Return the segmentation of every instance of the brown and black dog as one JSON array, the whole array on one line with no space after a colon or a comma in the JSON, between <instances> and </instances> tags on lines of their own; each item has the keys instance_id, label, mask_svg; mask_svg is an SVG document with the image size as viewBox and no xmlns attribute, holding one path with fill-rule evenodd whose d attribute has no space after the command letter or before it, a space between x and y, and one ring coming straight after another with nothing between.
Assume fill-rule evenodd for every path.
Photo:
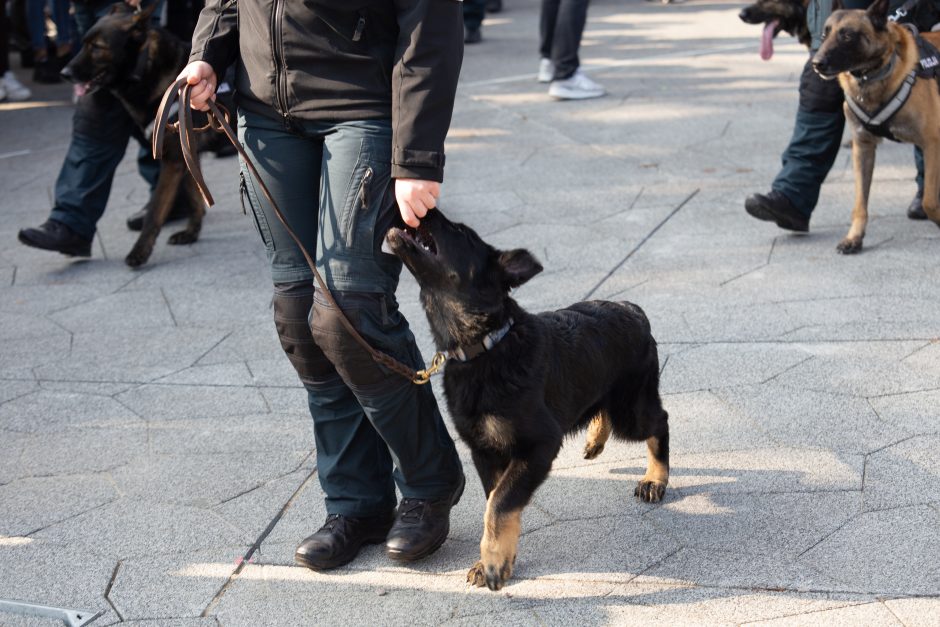
<instances>
[{"instance_id":1,"label":"brown and black dog","mask_svg":"<svg viewBox=\"0 0 940 627\"><path fill-rule=\"evenodd\" d=\"M547 476L565 437L585 429L588 433L584 457L591 460L601 453L609 437L647 443L648 470L636 486L635 497L650 503L662 500L669 478L669 418L660 401L658 349L646 317L640 307L627 302L594 301L577 303L560 310L534 314L524 311L508 293L543 270L538 261L525 249L500 251L485 243L470 227L449 221L436 209L423 218L418 229L392 228L385 242L415 276L437 349L450 355L444 375L446 401L458 433L470 449L487 498L479 561L470 570L466 579L473 585L499 590L512 574L520 532L522 511Z\"/></svg>"},{"instance_id":2,"label":"brown and black dog","mask_svg":"<svg viewBox=\"0 0 940 627\"><path fill-rule=\"evenodd\" d=\"M109 90L122 104L137 126L142 139L148 139L161 97L185 65L189 54L189 46L165 30L150 24L153 11L162 4L157 2L137 13L128 9L124 3L115 4L111 13L98 20L85 36L81 50L64 69L62 75L88 92L100 89ZM125 260L129 266L136 267L146 263L152 252L157 237L178 195L183 195L192 209L187 228L172 235L167 243L177 245L194 243L198 240L205 211L204 202L191 175L187 172L179 141L166 141L157 185L146 206L143 227L137 241ZM225 139L219 133L196 133L196 148L199 152L217 148ZM193 113L196 126L204 124L204 114Z\"/></svg>"},{"instance_id":3,"label":"brown and black dog","mask_svg":"<svg viewBox=\"0 0 940 627\"><path fill-rule=\"evenodd\" d=\"M807 26L806 13L807 0L759 0L741 10L738 17L747 24L764 24L762 35L760 52L762 59L769 60L773 54L773 40L782 30L797 38L799 42L809 48L812 39Z\"/></svg>"},{"instance_id":4,"label":"brown and black dog","mask_svg":"<svg viewBox=\"0 0 940 627\"><path fill-rule=\"evenodd\" d=\"M847 100L851 99L867 113L874 116L895 98L912 72L920 67L920 55L915 37L910 30L887 19L888 0L878 0L866 10L835 10L825 23L823 43L812 61L814 69L824 79L839 79ZM909 96L900 109L877 127L882 134L902 142L915 144L923 150L925 165L923 209L933 222L940 224L940 91L937 79L917 76ZM855 178L855 199L850 230L836 248L844 255L861 251L868 219L868 204L876 149L881 137L862 121L847 101L844 111L853 128L853 162ZM922 37L935 46L940 45L940 33L923 33Z\"/></svg>"}]
</instances>

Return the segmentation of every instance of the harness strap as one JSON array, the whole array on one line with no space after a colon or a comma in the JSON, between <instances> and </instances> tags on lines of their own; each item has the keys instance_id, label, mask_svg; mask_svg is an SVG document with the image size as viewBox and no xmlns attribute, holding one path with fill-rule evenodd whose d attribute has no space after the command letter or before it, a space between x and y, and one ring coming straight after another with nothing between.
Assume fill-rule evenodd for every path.
<instances>
[{"instance_id":1,"label":"harness strap","mask_svg":"<svg viewBox=\"0 0 940 627\"><path fill-rule=\"evenodd\" d=\"M893 97L874 113L870 114L862 108L860 104L851 97L846 98L846 103L867 130L881 136L882 127L902 108L910 96L912 88L916 80L916 72L911 70ZM889 132L885 137L893 138Z\"/></svg>"},{"instance_id":2,"label":"harness strap","mask_svg":"<svg viewBox=\"0 0 940 627\"><path fill-rule=\"evenodd\" d=\"M374 348L360 335L339 306L316 267L315 262L287 221L251 160L238 140L229 123L229 113L210 99L207 104L209 108L209 124L194 131L213 130L224 133L241 157L260 188L265 198L274 210L276 216L301 251L322 293L329 305L337 311L340 322L353 338L369 353L373 360L416 384L426 384L444 363L444 356L439 353L435 355L431 366L425 370L417 371L387 354ZM214 202L203 177L194 147L191 101L191 87L184 77L169 86L162 99L157 114L152 140L154 159L161 159L167 130L179 132L185 163L207 205L212 206ZM172 105L178 96L180 101L178 123L168 124Z\"/></svg>"}]
</instances>

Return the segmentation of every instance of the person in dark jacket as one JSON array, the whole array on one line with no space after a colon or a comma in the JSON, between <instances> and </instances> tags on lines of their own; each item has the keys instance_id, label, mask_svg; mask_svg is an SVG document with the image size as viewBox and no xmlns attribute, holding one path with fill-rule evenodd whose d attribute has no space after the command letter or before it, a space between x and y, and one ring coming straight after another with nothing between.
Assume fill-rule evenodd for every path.
<instances>
[{"instance_id":1,"label":"person in dark jacket","mask_svg":"<svg viewBox=\"0 0 940 627\"><path fill-rule=\"evenodd\" d=\"M414 227L436 204L443 176L445 136L449 128L463 51L462 6L457 0L260 0L253 2L210 0L199 17L189 64L179 76L189 79L194 107L204 109L226 67L237 61L235 84L239 138L290 225L313 256L333 296L360 333L377 348L418 369L425 364L395 297L402 262L380 250L386 231L401 220ZM364 543L384 543L389 557L407 562L430 555L444 542L449 530L449 511L462 494L464 479L461 464L429 385L419 386L375 363L339 322L338 313L312 285L313 274L243 163L240 180L268 256L274 288L274 319L280 342L306 389L314 426L319 480L324 491L327 515L324 525L301 543L294 556L299 564L321 571L352 561ZM403 497L396 510L396 485Z\"/></svg>"},{"instance_id":2,"label":"person in dark jacket","mask_svg":"<svg viewBox=\"0 0 940 627\"><path fill-rule=\"evenodd\" d=\"M745 208L748 214L758 219L773 222L780 228L800 232L808 232L811 215L817 203L821 187L838 154L845 121L843 107L844 95L838 81L824 81L813 71L810 61L821 44L824 23L833 11L832 0L810 0L807 10L807 25L812 37L810 54L802 73L799 90L800 98L792 137L782 156L782 168L773 182L769 194L752 194L745 200ZM929 30L940 18L936 0L922 0L899 22L911 22L923 30ZM915 147L915 161L917 168L917 192L906 212L910 219L927 219L922 207L924 163L921 151ZM842 9L865 9L872 0L844 0ZM892 14L904 4L904 0L894 0L889 4Z\"/></svg>"}]
</instances>

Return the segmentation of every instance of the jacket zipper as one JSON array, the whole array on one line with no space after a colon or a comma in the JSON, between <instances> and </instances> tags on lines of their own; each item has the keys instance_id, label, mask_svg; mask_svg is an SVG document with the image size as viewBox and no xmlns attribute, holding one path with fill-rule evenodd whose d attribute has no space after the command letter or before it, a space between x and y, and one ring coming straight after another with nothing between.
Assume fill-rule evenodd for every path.
<instances>
[{"instance_id":1,"label":"jacket zipper","mask_svg":"<svg viewBox=\"0 0 940 627\"><path fill-rule=\"evenodd\" d=\"M360 14L357 23L355 30L352 37L352 41L357 42L361 39L366 24L366 20L364 15Z\"/></svg>"},{"instance_id":2,"label":"jacket zipper","mask_svg":"<svg viewBox=\"0 0 940 627\"><path fill-rule=\"evenodd\" d=\"M283 19L283 1L274 0L274 9L272 13L272 21L271 25L272 31L274 54L275 76L275 93L277 104L281 111L282 116L286 124L290 124L289 115L286 102L286 72L284 66L283 35L281 27L281 23ZM285 85L282 90L282 80Z\"/></svg>"}]
</instances>

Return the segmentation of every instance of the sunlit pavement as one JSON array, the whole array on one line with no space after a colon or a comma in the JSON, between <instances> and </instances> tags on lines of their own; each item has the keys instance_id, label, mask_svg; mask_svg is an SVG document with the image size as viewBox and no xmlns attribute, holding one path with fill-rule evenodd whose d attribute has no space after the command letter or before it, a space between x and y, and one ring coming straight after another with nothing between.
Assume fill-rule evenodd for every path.
<instances>
[{"instance_id":1,"label":"sunlit pavement","mask_svg":"<svg viewBox=\"0 0 940 627\"><path fill-rule=\"evenodd\" d=\"M484 42L468 48L450 139L442 208L499 247L528 247L546 268L515 295L530 310L555 308L586 297L630 300L645 308L660 346L663 394L672 429L672 474L666 500L656 507L636 502L631 493L646 464L642 444L612 442L596 461L581 460L581 438L567 442L550 477L525 512L515 576L501 592L467 588L464 574L478 557L484 499L464 446L468 491L453 512L451 538L435 556L406 568L369 546L351 566L323 575L293 566L292 551L324 518L305 397L274 335L265 258L251 218L242 215L234 160L202 160L218 205L209 211L200 242L190 247L166 246L167 227L147 267L133 272L122 263L134 240L123 221L146 200L130 147L89 260L75 261L18 245L16 230L43 222L68 139L71 111L67 86L36 88L37 103L0 104L0 510L0 598L104 613L94 625L139 620L161 625L456 624L542 625L713 624L940 625L940 284L937 272L940 229L903 215L914 189L911 147L887 144L879 150L866 247L859 256L839 256L834 249L848 227L854 185L848 149L839 155L807 235L792 235L744 214L744 197L768 189L790 134L805 50L784 34L770 63L758 58L759 29L736 19L743 3L695 1L672 6L628 0L593 1L582 53L584 67L610 94L587 102L555 102L536 81L538 1L506 0L506 10L484 23ZM403 277L400 299L427 357L434 352L413 280ZM0 612L0 625L43 624Z\"/></svg>"}]
</instances>

